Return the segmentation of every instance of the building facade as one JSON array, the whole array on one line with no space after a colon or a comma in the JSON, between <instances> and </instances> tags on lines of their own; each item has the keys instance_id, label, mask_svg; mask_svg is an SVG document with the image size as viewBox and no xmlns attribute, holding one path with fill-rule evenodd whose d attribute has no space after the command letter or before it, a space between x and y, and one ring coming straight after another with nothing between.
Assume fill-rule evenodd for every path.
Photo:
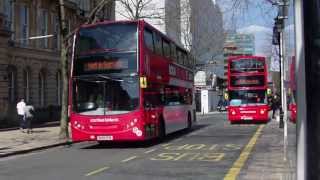
<instances>
[{"instance_id":1,"label":"building facade","mask_svg":"<svg viewBox=\"0 0 320 180\"><path fill-rule=\"evenodd\" d=\"M19 99L23 98L34 105L36 109L46 114L47 110L51 107L58 107L61 105L62 85L60 66L60 47L58 5L57 1L43 0L23 0L19 1L3 0L0 3L0 124L13 124L17 118L16 111L16 104ZM96 1L84 0L65 0L67 25L69 32L84 21L89 12L97 3ZM35 37L45 36L46 38L35 39ZM105 12L112 18L112 12ZM50 116L42 116L45 118Z\"/></svg>"},{"instance_id":2,"label":"building facade","mask_svg":"<svg viewBox=\"0 0 320 180\"><path fill-rule=\"evenodd\" d=\"M219 6L214 1L210 0L181 0L181 23L182 35L181 40L185 47L191 51L197 58L197 59L203 63L214 59L218 56L223 54L224 33L223 24L223 16Z\"/></svg>"},{"instance_id":3,"label":"building facade","mask_svg":"<svg viewBox=\"0 0 320 180\"><path fill-rule=\"evenodd\" d=\"M224 79L227 79L227 61L229 56L251 55L253 55L255 54L255 38L253 34L245 34L229 33L228 35L227 33L226 39L224 45Z\"/></svg>"}]
</instances>

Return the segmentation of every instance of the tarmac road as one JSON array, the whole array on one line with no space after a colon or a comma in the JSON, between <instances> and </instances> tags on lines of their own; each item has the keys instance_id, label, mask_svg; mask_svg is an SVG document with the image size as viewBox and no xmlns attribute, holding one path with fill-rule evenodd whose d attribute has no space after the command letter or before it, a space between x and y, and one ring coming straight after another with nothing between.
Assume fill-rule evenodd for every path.
<instances>
[{"instance_id":1,"label":"tarmac road","mask_svg":"<svg viewBox=\"0 0 320 180\"><path fill-rule=\"evenodd\" d=\"M198 116L198 122L191 131L183 131L169 135L163 142L125 143L112 143L105 145L99 145L95 143L79 143L68 146L64 146L17 156L0 159L0 179L5 180L28 180L93 179L124 180L122 179L139 180L195 180L197 179L204 180L236 178L245 165L247 161L254 149L256 143L259 139L264 127L269 125L231 125L227 122L225 113L219 113L202 116Z\"/></svg>"}]
</instances>

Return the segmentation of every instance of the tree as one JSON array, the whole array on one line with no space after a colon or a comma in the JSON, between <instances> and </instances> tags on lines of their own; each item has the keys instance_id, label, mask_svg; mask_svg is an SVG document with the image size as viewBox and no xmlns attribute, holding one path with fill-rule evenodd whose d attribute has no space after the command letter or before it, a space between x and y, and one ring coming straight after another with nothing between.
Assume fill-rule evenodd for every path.
<instances>
[{"instance_id":1,"label":"tree","mask_svg":"<svg viewBox=\"0 0 320 180\"><path fill-rule=\"evenodd\" d=\"M180 17L180 0L122 0L116 0L116 12L118 19L134 20L143 19L155 26L159 29L164 31L170 38L179 43L180 43ZM163 3L162 6L159 4Z\"/></svg>"},{"instance_id":2,"label":"tree","mask_svg":"<svg viewBox=\"0 0 320 180\"><path fill-rule=\"evenodd\" d=\"M135 20L147 18L161 19L162 18L162 14L161 9L153 8L156 7L156 4L154 0L117 0L117 1L122 8L119 8L121 9L116 12L127 19L131 20Z\"/></svg>"},{"instance_id":3,"label":"tree","mask_svg":"<svg viewBox=\"0 0 320 180\"><path fill-rule=\"evenodd\" d=\"M60 135L59 133L60 138L64 139L68 137L68 110L67 105L68 107L68 70L67 55L66 42L65 44L67 33L67 29L65 15L64 0L59 0L59 7L60 27L61 47L60 61L61 67L62 79L63 83L62 88L63 86L62 95L62 100L60 126Z\"/></svg>"},{"instance_id":4,"label":"tree","mask_svg":"<svg viewBox=\"0 0 320 180\"><path fill-rule=\"evenodd\" d=\"M68 71L68 50L71 46L70 39L74 33L75 32L72 32L68 34L68 31L66 23L66 17L64 4L64 0L58 0L59 8L60 30L61 44L61 48L60 61L63 85L62 96L61 112L60 125L60 130L59 137L62 139L66 139L69 137L68 126L68 78L69 80ZM97 21L99 19L98 18L97 14L109 3L113 1L114 0L101 0L95 8L93 8L88 17L86 23L90 24Z\"/></svg>"},{"instance_id":5,"label":"tree","mask_svg":"<svg viewBox=\"0 0 320 180\"><path fill-rule=\"evenodd\" d=\"M223 6L224 12L226 13L225 18L227 29L236 30L238 27L239 20L244 21L250 18L250 17L247 12L251 8L253 8L259 10L260 14L259 16L263 17L265 21L268 25L272 25L273 24L269 24L271 18L273 21L274 15L274 11L276 3L280 0L226 0L219 0Z\"/></svg>"}]
</instances>

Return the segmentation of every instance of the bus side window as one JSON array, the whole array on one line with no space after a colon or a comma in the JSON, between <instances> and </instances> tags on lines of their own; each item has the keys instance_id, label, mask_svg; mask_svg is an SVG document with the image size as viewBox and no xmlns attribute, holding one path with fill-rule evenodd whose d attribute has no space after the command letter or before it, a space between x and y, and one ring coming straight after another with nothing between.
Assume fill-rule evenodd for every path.
<instances>
[{"instance_id":1,"label":"bus side window","mask_svg":"<svg viewBox=\"0 0 320 180\"><path fill-rule=\"evenodd\" d=\"M179 50L180 49L176 48L176 61L179 65L180 61Z\"/></svg>"},{"instance_id":2,"label":"bus side window","mask_svg":"<svg viewBox=\"0 0 320 180\"><path fill-rule=\"evenodd\" d=\"M155 49L154 44L152 31L151 31L147 29L145 29L144 34L144 38L145 46L153 52L155 51Z\"/></svg>"},{"instance_id":3,"label":"bus side window","mask_svg":"<svg viewBox=\"0 0 320 180\"><path fill-rule=\"evenodd\" d=\"M178 64L183 64L183 60L182 53L180 49L177 49L177 56L178 62L177 60Z\"/></svg>"},{"instance_id":4,"label":"bus side window","mask_svg":"<svg viewBox=\"0 0 320 180\"><path fill-rule=\"evenodd\" d=\"M192 56L190 54L188 57L188 65L190 66L188 66L191 70L192 68Z\"/></svg>"},{"instance_id":5,"label":"bus side window","mask_svg":"<svg viewBox=\"0 0 320 180\"><path fill-rule=\"evenodd\" d=\"M158 55L162 55L162 46L161 37L156 33L154 33L154 37L155 47L155 51Z\"/></svg>"},{"instance_id":6,"label":"bus side window","mask_svg":"<svg viewBox=\"0 0 320 180\"><path fill-rule=\"evenodd\" d=\"M174 43L171 43L171 59L174 61L172 62L177 62L176 46Z\"/></svg>"},{"instance_id":7,"label":"bus side window","mask_svg":"<svg viewBox=\"0 0 320 180\"><path fill-rule=\"evenodd\" d=\"M162 46L163 54L165 57L170 58L171 57L170 50L170 45L168 41L164 39L162 39Z\"/></svg>"}]
</instances>

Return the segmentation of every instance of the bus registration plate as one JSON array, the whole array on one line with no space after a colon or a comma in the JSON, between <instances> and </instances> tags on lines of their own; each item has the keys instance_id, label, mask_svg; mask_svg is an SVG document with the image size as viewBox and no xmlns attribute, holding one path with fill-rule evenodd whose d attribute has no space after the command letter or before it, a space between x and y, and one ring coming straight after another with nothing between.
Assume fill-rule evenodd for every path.
<instances>
[{"instance_id":1,"label":"bus registration plate","mask_svg":"<svg viewBox=\"0 0 320 180\"><path fill-rule=\"evenodd\" d=\"M246 116L242 116L241 119L244 120L253 120L253 117Z\"/></svg>"},{"instance_id":2,"label":"bus registration plate","mask_svg":"<svg viewBox=\"0 0 320 180\"><path fill-rule=\"evenodd\" d=\"M113 140L113 136L97 136L97 140L100 141L109 141Z\"/></svg>"}]
</instances>

